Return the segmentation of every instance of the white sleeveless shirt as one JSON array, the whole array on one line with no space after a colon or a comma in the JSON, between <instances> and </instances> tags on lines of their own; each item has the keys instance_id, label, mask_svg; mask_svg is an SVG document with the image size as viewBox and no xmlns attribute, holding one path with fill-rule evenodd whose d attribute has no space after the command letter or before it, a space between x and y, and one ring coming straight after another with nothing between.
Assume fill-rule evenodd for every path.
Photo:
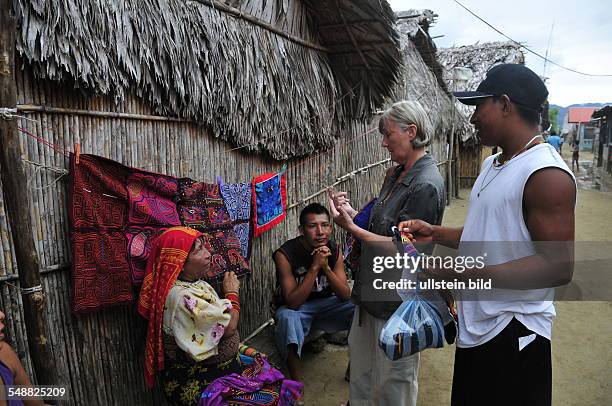
<instances>
[{"instance_id":1,"label":"white sleeveless shirt","mask_svg":"<svg viewBox=\"0 0 612 406\"><path fill-rule=\"evenodd\" d=\"M494 156L489 157L484 161L479 175L471 192L468 212L463 231L459 248L459 255L472 255L481 249L486 252L487 241L492 252L487 252L484 263L488 265L497 265L535 254L530 234L523 217L523 192L528 179L535 172L546 167L556 167L567 172L575 180L573 174L560 156L550 144L544 143L535 146L510 160L500 167L493 167ZM462 292L457 292L458 330L457 347L473 347L486 343L502 331L514 317L532 331L550 340L555 309L553 304L554 288L533 290L496 290L487 294L488 301L475 300L472 294L469 300L461 300Z\"/></svg>"}]
</instances>

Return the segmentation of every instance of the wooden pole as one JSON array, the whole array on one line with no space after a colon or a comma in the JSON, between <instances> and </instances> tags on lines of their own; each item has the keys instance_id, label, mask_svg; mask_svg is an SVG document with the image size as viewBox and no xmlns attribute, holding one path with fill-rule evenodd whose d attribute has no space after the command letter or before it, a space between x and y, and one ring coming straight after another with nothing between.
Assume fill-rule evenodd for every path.
<instances>
[{"instance_id":1,"label":"wooden pole","mask_svg":"<svg viewBox=\"0 0 612 406\"><path fill-rule=\"evenodd\" d=\"M39 112L51 114L56 114L77 115L106 118L131 119L135 120L154 121L181 122L195 122L191 120L179 118L151 115L137 114L103 111L77 109L35 105L27 104L20 104L16 107L19 112L26 113L37 113Z\"/></svg>"},{"instance_id":2,"label":"wooden pole","mask_svg":"<svg viewBox=\"0 0 612 406\"><path fill-rule=\"evenodd\" d=\"M56 384L56 374L47 333L47 326L45 310L45 298L41 284L38 255L34 243L30 212L30 203L27 189L23 187L26 175L21 156L21 150L15 120L0 118L0 163L4 202L6 206L15 251L20 283L28 343L37 383L48 385ZM14 55L15 51L15 33L16 29L11 0L0 0L0 108L16 108L16 88Z\"/></svg>"}]
</instances>

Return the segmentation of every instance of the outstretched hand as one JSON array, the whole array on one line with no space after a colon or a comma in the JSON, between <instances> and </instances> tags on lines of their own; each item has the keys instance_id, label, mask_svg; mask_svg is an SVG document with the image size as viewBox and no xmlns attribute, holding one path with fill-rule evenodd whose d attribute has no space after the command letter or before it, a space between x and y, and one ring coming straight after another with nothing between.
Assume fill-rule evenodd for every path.
<instances>
[{"instance_id":1,"label":"outstretched hand","mask_svg":"<svg viewBox=\"0 0 612 406\"><path fill-rule=\"evenodd\" d=\"M342 207L350 216L353 219L358 212L352 207L348 198L348 192L335 192L332 186L328 190L328 196L333 202L335 207L338 208Z\"/></svg>"},{"instance_id":2,"label":"outstretched hand","mask_svg":"<svg viewBox=\"0 0 612 406\"><path fill-rule=\"evenodd\" d=\"M334 194L333 189L327 189L328 197L328 202L330 210L330 214L334 222L339 226L348 231L353 223L353 220L349 212L346 210L346 204L350 210L355 210L347 203L340 205L336 205L335 199L338 197Z\"/></svg>"}]
</instances>

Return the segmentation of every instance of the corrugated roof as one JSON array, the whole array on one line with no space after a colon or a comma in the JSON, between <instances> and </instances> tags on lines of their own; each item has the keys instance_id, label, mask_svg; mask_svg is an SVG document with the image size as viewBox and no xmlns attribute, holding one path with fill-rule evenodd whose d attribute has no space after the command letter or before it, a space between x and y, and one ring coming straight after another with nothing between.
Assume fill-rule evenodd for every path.
<instances>
[{"instance_id":1,"label":"corrugated roof","mask_svg":"<svg viewBox=\"0 0 612 406\"><path fill-rule=\"evenodd\" d=\"M593 113L597 108L595 107L572 107L568 109L568 123L582 123L591 121L591 117Z\"/></svg>"},{"instance_id":2,"label":"corrugated roof","mask_svg":"<svg viewBox=\"0 0 612 406\"><path fill-rule=\"evenodd\" d=\"M606 105L595 111L592 116L594 117L592 118L599 118L608 115L612 114L612 105Z\"/></svg>"}]
</instances>

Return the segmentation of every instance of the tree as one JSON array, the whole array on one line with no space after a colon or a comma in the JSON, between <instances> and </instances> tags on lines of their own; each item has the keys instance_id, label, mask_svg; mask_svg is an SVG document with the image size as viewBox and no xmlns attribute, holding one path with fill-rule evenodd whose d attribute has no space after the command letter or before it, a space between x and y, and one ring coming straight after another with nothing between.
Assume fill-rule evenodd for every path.
<instances>
[{"instance_id":1,"label":"tree","mask_svg":"<svg viewBox=\"0 0 612 406\"><path fill-rule=\"evenodd\" d=\"M558 122L557 121L559 113L559 109L557 108L553 108L549 110L549 120L551 124L551 131L553 131L559 134Z\"/></svg>"}]
</instances>

